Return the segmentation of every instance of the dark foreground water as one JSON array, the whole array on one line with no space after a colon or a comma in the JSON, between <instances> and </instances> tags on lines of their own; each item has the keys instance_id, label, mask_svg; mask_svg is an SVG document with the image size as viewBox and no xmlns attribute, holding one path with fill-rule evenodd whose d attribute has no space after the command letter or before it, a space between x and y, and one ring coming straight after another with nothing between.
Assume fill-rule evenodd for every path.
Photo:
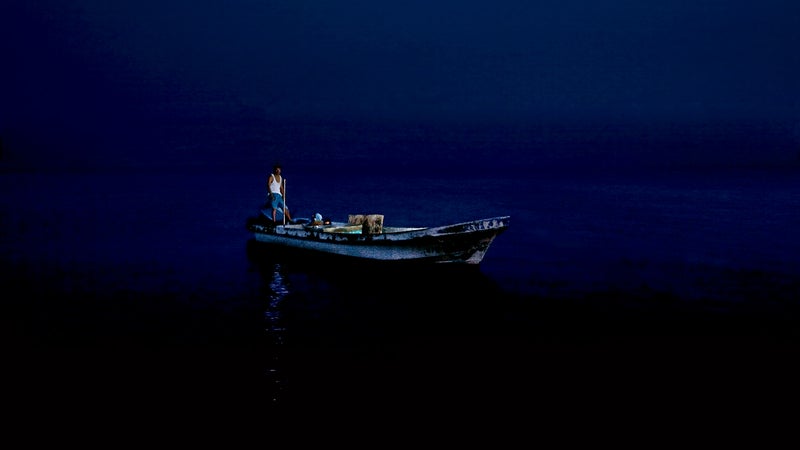
<instances>
[{"instance_id":1,"label":"dark foreground water","mask_svg":"<svg viewBox=\"0 0 800 450\"><path fill-rule=\"evenodd\" d=\"M503 424L506 436L514 431L607 423L692 430L722 416L741 424L782 408L795 409L800 300L800 178L791 173L729 172L712 176L696 174L600 177L545 175L361 176L356 193L335 190L317 174L286 169L288 203L298 217L324 216L343 221L351 213L380 213L393 225L435 225L509 214L512 227L497 239L479 268L396 268L279 253L254 245L243 224L262 202L266 169L239 173L150 173L66 174L6 173L0 175L0 234L4 400L15 424L43 428L62 423L70 436L114 435L140 438L178 429L199 440L227 421L239 427L228 439L256 436L266 444L283 434L299 441L315 437L319 424L347 423L336 432L351 437L374 431L413 432L437 430L469 438L490 422Z\"/></svg>"}]
</instances>

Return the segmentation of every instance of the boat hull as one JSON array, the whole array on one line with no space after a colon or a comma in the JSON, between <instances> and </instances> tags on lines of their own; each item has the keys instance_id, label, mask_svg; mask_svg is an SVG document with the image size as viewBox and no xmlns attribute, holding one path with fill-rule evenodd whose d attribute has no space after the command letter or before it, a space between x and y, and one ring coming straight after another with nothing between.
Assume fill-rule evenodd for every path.
<instances>
[{"instance_id":1,"label":"boat hull","mask_svg":"<svg viewBox=\"0 0 800 450\"><path fill-rule=\"evenodd\" d=\"M424 228L385 228L384 232L377 234L364 234L353 232L338 232L334 231L347 228L345 224L335 224L325 227L312 227L300 225L287 225L251 224L248 227L258 243L293 248L358 259L386 261L417 261L421 262L465 264L475 265L481 262L494 239L509 227L509 217L496 217L440 227Z\"/></svg>"}]
</instances>

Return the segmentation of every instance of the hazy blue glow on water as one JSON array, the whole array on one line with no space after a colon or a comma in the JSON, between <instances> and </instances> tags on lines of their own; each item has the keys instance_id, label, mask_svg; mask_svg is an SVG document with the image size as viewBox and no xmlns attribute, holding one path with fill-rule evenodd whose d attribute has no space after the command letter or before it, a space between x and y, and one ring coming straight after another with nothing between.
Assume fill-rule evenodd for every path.
<instances>
[{"instance_id":1,"label":"hazy blue glow on water","mask_svg":"<svg viewBox=\"0 0 800 450\"><path fill-rule=\"evenodd\" d=\"M512 228L493 243L482 265L482 272L499 282L505 291L551 295L563 290L629 289L644 285L690 298L736 295L726 287L696 279L709 271L760 271L797 276L800 242L794 230L800 229L800 184L792 174L772 176L755 172L709 177L678 175L655 178L507 177L497 174L456 177L428 174L399 176L363 175L351 186L329 185L314 175L287 171L287 201L298 217L312 217L317 212L336 221L346 221L348 214L384 214L386 226L431 226L510 214ZM4 262L78 273L70 282L97 290L126 288L184 293L206 288L229 294L243 284L248 262L242 250L248 237L242 222L263 203L264 171L229 174L3 174L3 246Z\"/></svg>"},{"instance_id":2,"label":"hazy blue glow on water","mask_svg":"<svg viewBox=\"0 0 800 450\"><path fill-rule=\"evenodd\" d=\"M349 214L383 214L385 226L444 225L478 218L510 215L511 227L494 241L477 272L397 271L334 263L308 256L302 261L251 253L244 221L263 205L266 168L243 172L63 174L7 173L0 175L3 271L6 341L21 359L75 358L74 348L86 355L75 375L56 383L85 384L81 374L105 370L110 380L135 380L153 392L170 391L182 406L203 385L204 401L229 402L238 395L278 409L356 403L369 407L401 402L454 401L467 391L482 404L495 405L496 399L466 387L490 383L506 395L542 396L534 383L560 383L567 372L586 371L595 351L610 352L620 369L631 363L630 354L659 354L659 363L705 352L709 346L723 345L722 356L747 349L782 348L795 342L800 294L800 183L795 175L742 172L706 176L676 174L653 177L594 177L563 175L444 174L382 175L379 169L343 183L322 183L320 174L286 167L287 201L295 218L321 216L344 222ZM17 364L15 372L25 379L48 372L41 364ZM529 356L565 372L544 371L519 366ZM592 380L628 387L636 384L622 373ZM404 388L384 388L402 379ZM581 358L571 359L576 347L582 349ZM153 397L140 393L131 402Z\"/></svg>"}]
</instances>

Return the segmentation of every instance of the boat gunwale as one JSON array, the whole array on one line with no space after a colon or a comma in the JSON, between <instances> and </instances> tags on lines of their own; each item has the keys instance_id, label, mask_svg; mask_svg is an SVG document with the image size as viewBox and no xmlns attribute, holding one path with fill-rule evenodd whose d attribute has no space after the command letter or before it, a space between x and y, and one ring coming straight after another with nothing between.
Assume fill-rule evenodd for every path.
<instances>
[{"instance_id":1,"label":"boat gunwale","mask_svg":"<svg viewBox=\"0 0 800 450\"><path fill-rule=\"evenodd\" d=\"M498 216L490 218L480 219L433 227L384 227L382 233L368 234L350 232L334 231L344 229L355 231L361 229L362 225L350 225L340 222L334 222L328 225L311 226L300 224L275 225L275 226L255 224L250 227L251 232L296 239L328 239L319 237L322 234L336 237L335 242L343 244L347 243L385 241L402 241L428 237L467 234L478 232L494 231L498 233L504 231L509 225L510 216ZM493 223L486 227L485 223Z\"/></svg>"},{"instance_id":2,"label":"boat gunwale","mask_svg":"<svg viewBox=\"0 0 800 450\"><path fill-rule=\"evenodd\" d=\"M335 255L380 261L414 261L425 262L478 264L495 238L509 227L510 216L494 217L429 228L406 228L400 232L370 234L326 232L323 228L334 229L340 224L335 223L324 226L309 226L302 224L276 225L268 224L252 224L248 227L254 234L256 240L268 245L287 246ZM357 229L362 226L350 226L349 229ZM386 256L380 256L386 250Z\"/></svg>"}]
</instances>

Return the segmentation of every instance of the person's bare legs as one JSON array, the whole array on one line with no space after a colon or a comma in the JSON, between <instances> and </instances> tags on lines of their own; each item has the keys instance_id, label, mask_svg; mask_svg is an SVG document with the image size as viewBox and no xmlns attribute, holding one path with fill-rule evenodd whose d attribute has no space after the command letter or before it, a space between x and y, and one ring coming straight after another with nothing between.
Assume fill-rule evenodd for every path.
<instances>
[{"instance_id":1,"label":"person's bare legs","mask_svg":"<svg viewBox=\"0 0 800 450\"><path fill-rule=\"evenodd\" d=\"M287 220L291 222L292 220L291 216L288 209L285 209L285 216ZM272 212L272 216L273 222L276 222L276 215L277 209L273 209Z\"/></svg>"}]
</instances>

